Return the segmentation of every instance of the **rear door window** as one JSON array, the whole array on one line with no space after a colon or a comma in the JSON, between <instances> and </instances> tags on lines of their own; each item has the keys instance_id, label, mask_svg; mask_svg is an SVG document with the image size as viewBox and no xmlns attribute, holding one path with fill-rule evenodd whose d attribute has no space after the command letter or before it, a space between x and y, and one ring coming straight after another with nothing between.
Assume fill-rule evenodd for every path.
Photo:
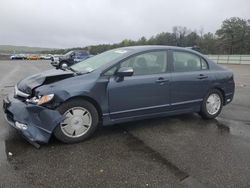
<instances>
[{"instance_id":1,"label":"rear door window","mask_svg":"<svg viewBox=\"0 0 250 188\"><path fill-rule=\"evenodd\" d=\"M194 54L186 52L174 51L173 54L173 58L174 72L188 72L204 70L208 69L208 67L206 61L200 57Z\"/></svg>"}]
</instances>

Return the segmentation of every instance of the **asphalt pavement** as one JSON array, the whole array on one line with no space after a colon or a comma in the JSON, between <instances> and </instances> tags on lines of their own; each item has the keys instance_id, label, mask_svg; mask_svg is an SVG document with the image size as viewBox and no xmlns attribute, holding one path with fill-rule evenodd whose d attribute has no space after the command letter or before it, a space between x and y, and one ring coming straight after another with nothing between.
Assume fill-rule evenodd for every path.
<instances>
[{"instance_id":1,"label":"asphalt pavement","mask_svg":"<svg viewBox=\"0 0 250 188\"><path fill-rule=\"evenodd\" d=\"M204 120L195 114L189 114L120 124L108 127L99 128L92 138L82 143L67 145L52 138L49 144L43 145L38 150L30 144L14 129L5 122L2 109L0 112L0 187L62 187L160 187L217 188L230 187L245 188L250 186L250 65L225 65L234 71L236 86L236 93L232 103L224 107L220 116L214 120ZM0 61L0 105L2 105L2 100L8 93L13 91L15 83L29 75L53 68L48 61Z\"/></svg>"}]
</instances>

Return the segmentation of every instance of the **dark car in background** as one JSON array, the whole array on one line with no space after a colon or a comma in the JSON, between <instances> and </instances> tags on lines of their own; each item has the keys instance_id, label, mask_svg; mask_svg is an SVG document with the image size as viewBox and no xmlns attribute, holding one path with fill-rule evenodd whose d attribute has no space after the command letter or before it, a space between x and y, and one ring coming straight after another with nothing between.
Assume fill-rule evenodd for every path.
<instances>
[{"instance_id":1,"label":"dark car in background","mask_svg":"<svg viewBox=\"0 0 250 188\"><path fill-rule=\"evenodd\" d=\"M72 143L81 141L86 139L92 135L99 125L110 125L125 122L149 118L187 113L198 113L205 119L211 119L217 117L220 113L223 106L231 102L233 98L235 86L232 72L216 64L201 54L195 51L183 48L164 46L136 46L134 47L126 47L108 51L85 60L72 66L67 69L55 69L34 75L22 80L16 85L14 94L9 95L4 101L4 111L8 122L13 126L22 132L22 134L32 142L48 142L53 133L57 139L67 143Z\"/></svg>"},{"instance_id":2,"label":"dark car in background","mask_svg":"<svg viewBox=\"0 0 250 188\"><path fill-rule=\"evenodd\" d=\"M88 51L82 50L77 50L75 51L70 51L67 53L57 58L52 58L51 64L56 67L58 68L62 68L64 65L64 67L66 66L70 66L74 64L84 60L90 57L90 55Z\"/></svg>"}]
</instances>

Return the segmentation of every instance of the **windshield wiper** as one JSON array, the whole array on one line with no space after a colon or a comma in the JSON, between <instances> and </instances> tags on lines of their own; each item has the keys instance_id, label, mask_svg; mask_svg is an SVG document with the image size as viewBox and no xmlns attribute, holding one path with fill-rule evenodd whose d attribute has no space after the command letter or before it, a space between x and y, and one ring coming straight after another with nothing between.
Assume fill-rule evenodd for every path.
<instances>
[{"instance_id":1,"label":"windshield wiper","mask_svg":"<svg viewBox=\"0 0 250 188\"><path fill-rule=\"evenodd\" d=\"M94 70L92 70L85 72L81 72L74 69L70 67L66 67L64 68L60 68L60 69L65 71L68 70L72 71L73 72L77 75L87 74L92 72Z\"/></svg>"},{"instance_id":2,"label":"windshield wiper","mask_svg":"<svg viewBox=\"0 0 250 188\"><path fill-rule=\"evenodd\" d=\"M84 74L81 72L77 71L74 69L70 67L66 67L66 68L62 70L69 70L73 72L78 75Z\"/></svg>"}]
</instances>

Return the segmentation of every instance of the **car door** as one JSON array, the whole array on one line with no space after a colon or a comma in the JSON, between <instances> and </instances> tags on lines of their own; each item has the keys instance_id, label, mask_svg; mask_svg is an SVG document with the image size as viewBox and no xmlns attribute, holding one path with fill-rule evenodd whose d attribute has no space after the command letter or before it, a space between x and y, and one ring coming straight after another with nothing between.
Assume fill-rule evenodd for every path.
<instances>
[{"instance_id":1,"label":"car door","mask_svg":"<svg viewBox=\"0 0 250 188\"><path fill-rule=\"evenodd\" d=\"M170 75L167 71L167 51L152 51L133 56L122 62L121 62L119 67L129 67L133 68L134 72L133 76L128 77L124 77L123 81L117 81L116 77L111 77L108 86L109 107L110 115L111 119L128 118L126 117L144 116L148 114L157 113L168 110L170 105L170 98L169 83Z\"/></svg>"},{"instance_id":2,"label":"car door","mask_svg":"<svg viewBox=\"0 0 250 188\"><path fill-rule=\"evenodd\" d=\"M199 108L201 102L208 91L210 87L212 76L209 69L207 62L201 57L193 53L185 51L180 51L174 50L171 54L172 63L171 84L170 88L171 92L171 109L173 110L189 108Z\"/></svg>"}]
</instances>

